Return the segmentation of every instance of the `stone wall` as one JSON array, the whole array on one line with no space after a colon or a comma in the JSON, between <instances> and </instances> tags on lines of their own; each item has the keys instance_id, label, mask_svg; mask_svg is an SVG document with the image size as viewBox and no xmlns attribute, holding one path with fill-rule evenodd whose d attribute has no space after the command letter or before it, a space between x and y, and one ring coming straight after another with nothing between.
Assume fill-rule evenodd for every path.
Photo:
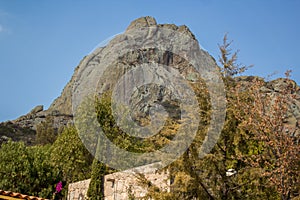
<instances>
[{"instance_id":1,"label":"stone wall","mask_svg":"<svg viewBox=\"0 0 300 200\"><path fill-rule=\"evenodd\" d=\"M168 172L164 171L160 172L152 165L148 165L128 170L111 174L105 176L104 181L105 179L104 186L104 192L105 200L129 200L129 194L134 195L135 199L143 198L147 193L147 188L143 187L139 182L139 174L142 174L146 179L159 188L164 191L170 191L170 181L168 176Z\"/></svg>"},{"instance_id":2,"label":"stone wall","mask_svg":"<svg viewBox=\"0 0 300 200\"><path fill-rule=\"evenodd\" d=\"M129 194L134 195L135 199L143 198L147 193L147 188L142 186L139 182L139 175L143 176L154 185L161 189L163 191L170 191L170 184L169 175L167 171L158 171L156 167L152 164L120 172L113 173L105 176L104 179L104 192L105 200L129 200ZM86 196L90 181L90 179L70 184L68 190L68 200L78 200L87 199L87 196Z\"/></svg>"},{"instance_id":3,"label":"stone wall","mask_svg":"<svg viewBox=\"0 0 300 200\"><path fill-rule=\"evenodd\" d=\"M68 195L67 199L70 200L82 200L87 199L87 192L90 182L91 179L87 179L87 180L80 181L75 183L69 184L68 189Z\"/></svg>"}]
</instances>

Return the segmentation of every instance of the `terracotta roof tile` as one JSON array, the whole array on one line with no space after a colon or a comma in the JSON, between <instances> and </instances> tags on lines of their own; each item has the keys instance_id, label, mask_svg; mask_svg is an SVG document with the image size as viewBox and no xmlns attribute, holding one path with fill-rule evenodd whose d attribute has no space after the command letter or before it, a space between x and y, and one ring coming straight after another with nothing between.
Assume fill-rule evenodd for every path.
<instances>
[{"instance_id":1,"label":"terracotta roof tile","mask_svg":"<svg viewBox=\"0 0 300 200\"><path fill-rule=\"evenodd\" d=\"M21 199L32 200L46 200L48 199L36 197L22 194L9 191L0 190L0 198L1 200L1 195L4 196L15 198Z\"/></svg>"}]
</instances>

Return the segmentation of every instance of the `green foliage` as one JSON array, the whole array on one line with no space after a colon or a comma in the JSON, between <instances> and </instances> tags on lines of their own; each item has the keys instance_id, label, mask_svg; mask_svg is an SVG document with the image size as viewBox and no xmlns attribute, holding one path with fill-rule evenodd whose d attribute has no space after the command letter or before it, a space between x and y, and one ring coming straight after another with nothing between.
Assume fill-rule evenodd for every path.
<instances>
[{"instance_id":1,"label":"green foliage","mask_svg":"<svg viewBox=\"0 0 300 200\"><path fill-rule=\"evenodd\" d=\"M51 163L55 168L58 172L58 175L62 176L63 181L69 183L78 181L90 178L91 166L93 158L91 154L89 153L80 139L78 135L75 127L69 126L71 127L66 127L56 140L51 147Z\"/></svg>"},{"instance_id":2,"label":"green foliage","mask_svg":"<svg viewBox=\"0 0 300 200\"><path fill-rule=\"evenodd\" d=\"M31 176L30 178L31 166L32 156L29 152L27 147L21 142L16 143L11 141L10 140L7 144L3 144L1 148L0 155L1 159L0 168L0 174L1 178L0 183L0 187L6 190L16 189L15 191L23 192L27 192L28 186L30 182Z\"/></svg>"},{"instance_id":3,"label":"green foliage","mask_svg":"<svg viewBox=\"0 0 300 200\"><path fill-rule=\"evenodd\" d=\"M52 168L49 162L49 158L50 154L49 150L49 146L42 146L29 147L25 146L23 142L14 142L10 141L6 144L3 144L0 150L0 158L1 156L0 165L0 188L4 190L12 191L27 194L49 198L52 196L53 188L54 184L59 180L53 175Z\"/></svg>"},{"instance_id":4,"label":"green foliage","mask_svg":"<svg viewBox=\"0 0 300 200\"><path fill-rule=\"evenodd\" d=\"M45 197L50 198L53 193L54 187L56 184L60 179L60 177L58 177L53 169L53 167L50 162L51 147L50 145L46 145L44 146L36 146L32 147L29 149L33 158L34 158L32 163L34 171L33 169L31 175L31 176L34 180L33 184L29 185L31 186L31 190L29 190L33 192L29 193L40 197Z\"/></svg>"},{"instance_id":5,"label":"green foliage","mask_svg":"<svg viewBox=\"0 0 300 200\"><path fill-rule=\"evenodd\" d=\"M53 145L34 146L30 147L26 146L23 142L14 142L10 141L7 143L2 145L0 149L0 189L7 190L47 198L52 198L56 184L60 181L64 181L62 194L66 195L68 183L74 182L86 179L91 177L91 166L93 158L85 148L77 134L75 127L67 127L58 137Z\"/></svg>"},{"instance_id":6,"label":"green foliage","mask_svg":"<svg viewBox=\"0 0 300 200\"><path fill-rule=\"evenodd\" d=\"M107 169L105 165L98 161L99 160L94 159L92 166L92 171L91 180L87 194L90 200L104 200L104 175L106 175L108 170Z\"/></svg>"}]
</instances>

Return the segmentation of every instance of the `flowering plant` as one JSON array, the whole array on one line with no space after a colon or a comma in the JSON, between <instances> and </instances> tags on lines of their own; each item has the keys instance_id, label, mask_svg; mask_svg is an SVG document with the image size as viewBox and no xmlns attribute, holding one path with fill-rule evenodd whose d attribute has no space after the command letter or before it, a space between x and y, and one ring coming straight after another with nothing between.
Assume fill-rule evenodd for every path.
<instances>
[{"instance_id":1,"label":"flowering plant","mask_svg":"<svg viewBox=\"0 0 300 200\"><path fill-rule=\"evenodd\" d=\"M59 181L56 186L55 188L55 192L53 194L52 198L53 200L58 199L62 199L60 198L61 194L59 194L61 191L63 187L62 182L63 181Z\"/></svg>"},{"instance_id":2,"label":"flowering plant","mask_svg":"<svg viewBox=\"0 0 300 200\"><path fill-rule=\"evenodd\" d=\"M55 193L59 193L62 189L63 185L62 187L62 183L60 180L59 182L56 186L56 190Z\"/></svg>"}]
</instances>

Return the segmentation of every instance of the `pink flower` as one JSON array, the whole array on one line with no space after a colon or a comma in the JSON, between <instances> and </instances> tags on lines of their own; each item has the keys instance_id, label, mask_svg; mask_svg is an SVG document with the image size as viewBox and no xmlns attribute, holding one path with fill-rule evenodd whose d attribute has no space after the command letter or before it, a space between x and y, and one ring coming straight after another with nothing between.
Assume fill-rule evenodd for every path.
<instances>
[{"instance_id":1,"label":"pink flower","mask_svg":"<svg viewBox=\"0 0 300 200\"><path fill-rule=\"evenodd\" d=\"M56 192L54 193L59 193L62 189L63 185L62 187L62 182L60 181L56 186Z\"/></svg>"}]
</instances>

